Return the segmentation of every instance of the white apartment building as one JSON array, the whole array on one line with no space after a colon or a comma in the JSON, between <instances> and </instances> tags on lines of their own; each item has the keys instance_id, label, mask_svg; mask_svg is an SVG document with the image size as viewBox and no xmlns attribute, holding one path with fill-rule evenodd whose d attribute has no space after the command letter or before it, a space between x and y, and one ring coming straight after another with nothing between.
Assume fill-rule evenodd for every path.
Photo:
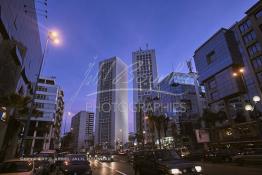
<instances>
[{"instance_id":1,"label":"white apartment building","mask_svg":"<svg viewBox=\"0 0 262 175\"><path fill-rule=\"evenodd\" d=\"M101 145L105 148L110 149L118 148L122 145L127 142L128 130L128 94L127 89L128 85L127 74L127 66L121 59L116 57L113 57L106 60L101 61L99 65L99 72L97 90L97 103L96 120L95 143Z\"/></svg>"},{"instance_id":2,"label":"white apartment building","mask_svg":"<svg viewBox=\"0 0 262 175\"><path fill-rule=\"evenodd\" d=\"M36 108L40 113L38 116L32 116L31 118L29 130L27 140L25 147L30 148L25 150L30 150L30 154L44 150L57 149L60 147L60 133L61 125L64 109L64 100L63 102L64 95L62 89L57 85L54 77L40 77L40 78L37 84L37 88L36 95L34 101Z\"/></svg>"}]
</instances>

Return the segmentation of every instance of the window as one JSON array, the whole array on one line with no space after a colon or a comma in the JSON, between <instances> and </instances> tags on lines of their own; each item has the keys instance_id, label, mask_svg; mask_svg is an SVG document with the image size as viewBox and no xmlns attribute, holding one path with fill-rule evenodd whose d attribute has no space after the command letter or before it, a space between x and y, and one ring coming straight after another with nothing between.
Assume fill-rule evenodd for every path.
<instances>
[{"instance_id":1,"label":"window","mask_svg":"<svg viewBox=\"0 0 262 175\"><path fill-rule=\"evenodd\" d=\"M260 57L255 58L252 62L255 70L259 70L262 69L262 56L258 56Z\"/></svg>"},{"instance_id":2,"label":"window","mask_svg":"<svg viewBox=\"0 0 262 175\"><path fill-rule=\"evenodd\" d=\"M207 62L209 64L213 63L215 60L215 52L213 51L211 52L206 56Z\"/></svg>"},{"instance_id":3,"label":"window","mask_svg":"<svg viewBox=\"0 0 262 175\"><path fill-rule=\"evenodd\" d=\"M261 47L259 43L256 43L252 45L253 46L248 47L248 51L250 56L252 56L256 54L261 51Z\"/></svg>"},{"instance_id":4,"label":"window","mask_svg":"<svg viewBox=\"0 0 262 175\"><path fill-rule=\"evenodd\" d=\"M255 16L257 19L262 17L262 10L258 11L255 15Z\"/></svg>"},{"instance_id":5,"label":"window","mask_svg":"<svg viewBox=\"0 0 262 175\"><path fill-rule=\"evenodd\" d=\"M37 91L42 91L47 92L47 88L42 86L37 86Z\"/></svg>"},{"instance_id":6,"label":"window","mask_svg":"<svg viewBox=\"0 0 262 175\"><path fill-rule=\"evenodd\" d=\"M211 100L215 100L218 99L218 92L212 92L214 93L210 93L210 96Z\"/></svg>"},{"instance_id":7,"label":"window","mask_svg":"<svg viewBox=\"0 0 262 175\"><path fill-rule=\"evenodd\" d=\"M256 39L256 33L253 31L249 32L248 34L244 35L243 39L245 43L246 44Z\"/></svg>"},{"instance_id":8,"label":"window","mask_svg":"<svg viewBox=\"0 0 262 175\"><path fill-rule=\"evenodd\" d=\"M251 26L251 24L250 20L248 20L246 21L239 26L239 28L241 32L242 33L243 33L248 30Z\"/></svg>"},{"instance_id":9,"label":"window","mask_svg":"<svg viewBox=\"0 0 262 175\"><path fill-rule=\"evenodd\" d=\"M214 79L212 81L211 79L208 83L208 88L211 90L216 89L216 83Z\"/></svg>"}]
</instances>

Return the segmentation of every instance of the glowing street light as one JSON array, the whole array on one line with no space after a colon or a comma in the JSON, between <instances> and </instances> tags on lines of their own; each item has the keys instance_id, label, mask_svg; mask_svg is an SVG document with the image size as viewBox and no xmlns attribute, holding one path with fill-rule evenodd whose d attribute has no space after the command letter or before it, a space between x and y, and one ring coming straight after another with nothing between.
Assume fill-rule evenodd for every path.
<instances>
[{"instance_id":1,"label":"glowing street light","mask_svg":"<svg viewBox=\"0 0 262 175\"><path fill-rule=\"evenodd\" d=\"M59 36L58 32L56 31L49 31L48 34L48 38L46 39L52 41L52 43L56 44L56 45L60 43Z\"/></svg>"},{"instance_id":2,"label":"glowing street light","mask_svg":"<svg viewBox=\"0 0 262 175\"><path fill-rule=\"evenodd\" d=\"M245 106L245 110L248 111L252 111L253 109L252 105L248 104Z\"/></svg>"},{"instance_id":3,"label":"glowing street light","mask_svg":"<svg viewBox=\"0 0 262 175\"><path fill-rule=\"evenodd\" d=\"M239 77L240 76L242 80L244 87L246 91L248 90L247 87L246 82L244 78L243 74L245 71L244 67L242 67L240 68L234 72L232 74L233 77Z\"/></svg>"},{"instance_id":4,"label":"glowing street light","mask_svg":"<svg viewBox=\"0 0 262 175\"><path fill-rule=\"evenodd\" d=\"M253 99L254 102L256 103L260 101L262 99L258 96L254 96Z\"/></svg>"},{"instance_id":5,"label":"glowing street light","mask_svg":"<svg viewBox=\"0 0 262 175\"><path fill-rule=\"evenodd\" d=\"M239 74L243 74L245 71L243 67L241 69L240 67L237 71L233 72L232 76L233 75L235 77L239 75Z\"/></svg>"}]
</instances>

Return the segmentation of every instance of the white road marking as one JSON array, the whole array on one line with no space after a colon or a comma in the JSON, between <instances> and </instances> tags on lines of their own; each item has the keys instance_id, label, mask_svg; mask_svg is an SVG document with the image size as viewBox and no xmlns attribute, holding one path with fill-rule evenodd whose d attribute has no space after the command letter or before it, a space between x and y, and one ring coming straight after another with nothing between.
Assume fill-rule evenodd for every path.
<instances>
[{"instance_id":1,"label":"white road marking","mask_svg":"<svg viewBox=\"0 0 262 175\"><path fill-rule=\"evenodd\" d=\"M98 161L98 163L102 164L101 165L106 167L118 173L124 175L128 175L118 170L114 169L111 167L107 165L102 163L103 162Z\"/></svg>"}]
</instances>

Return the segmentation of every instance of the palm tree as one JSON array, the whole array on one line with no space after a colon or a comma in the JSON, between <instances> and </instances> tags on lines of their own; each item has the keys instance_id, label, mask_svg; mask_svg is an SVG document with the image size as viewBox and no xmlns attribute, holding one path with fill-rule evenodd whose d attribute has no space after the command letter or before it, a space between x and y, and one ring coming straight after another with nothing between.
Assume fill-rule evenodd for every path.
<instances>
[{"instance_id":1,"label":"palm tree","mask_svg":"<svg viewBox=\"0 0 262 175\"><path fill-rule=\"evenodd\" d=\"M28 104L32 102L32 101L31 97L27 96L23 96L16 93L13 93L8 95L2 96L0 96L0 107L4 107L8 110L6 111L7 115L7 120L6 118L7 123L7 127L3 146L2 145L2 150L7 150L10 144L10 142L14 137L14 136L21 128L22 124L19 120L19 118L21 118L25 117L29 115L29 106ZM39 110L38 112L34 106L33 113L36 117L39 113Z\"/></svg>"},{"instance_id":2,"label":"palm tree","mask_svg":"<svg viewBox=\"0 0 262 175\"><path fill-rule=\"evenodd\" d=\"M163 126L164 132L164 136L167 137L167 132L169 124L170 119L169 118L168 116L164 116Z\"/></svg>"},{"instance_id":3,"label":"palm tree","mask_svg":"<svg viewBox=\"0 0 262 175\"><path fill-rule=\"evenodd\" d=\"M207 128L210 128L215 126L215 124L217 121L218 120L217 113L211 111L207 109L204 109L203 116L202 114L202 119L204 122Z\"/></svg>"},{"instance_id":4,"label":"palm tree","mask_svg":"<svg viewBox=\"0 0 262 175\"><path fill-rule=\"evenodd\" d=\"M150 114L148 114L147 123L148 121L149 130L151 138L152 146L152 148L154 148L155 138L155 128L154 121L156 117Z\"/></svg>"},{"instance_id":5,"label":"palm tree","mask_svg":"<svg viewBox=\"0 0 262 175\"><path fill-rule=\"evenodd\" d=\"M144 140L143 133L139 131L139 132L136 133L135 136L138 143L142 143L144 147Z\"/></svg>"},{"instance_id":6,"label":"palm tree","mask_svg":"<svg viewBox=\"0 0 262 175\"><path fill-rule=\"evenodd\" d=\"M211 111L207 109L205 109L203 113L202 119L205 123L206 127L210 129L210 134L212 139L215 140L217 139L217 135L215 131L216 126L216 122L221 122L226 119L226 115L225 112L221 111L220 111L217 113Z\"/></svg>"},{"instance_id":7,"label":"palm tree","mask_svg":"<svg viewBox=\"0 0 262 175\"><path fill-rule=\"evenodd\" d=\"M161 143L161 133L163 122L165 118L165 116L164 115L160 115L155 117L154 122L157 132L159 144L160 150L162 148Z\"/></svg>"},{"instance_id":8,"label":"palm tree","mask_svg":"<svg viewBox=\"0 0 262 175\"><path fill-rule=\"evenodd\" d=\"M175 147L175 141L177 138L177 127L175 122L172 122L171 125L172 134L173 140L173 147Z\"/></svg>"}]
</instances>

